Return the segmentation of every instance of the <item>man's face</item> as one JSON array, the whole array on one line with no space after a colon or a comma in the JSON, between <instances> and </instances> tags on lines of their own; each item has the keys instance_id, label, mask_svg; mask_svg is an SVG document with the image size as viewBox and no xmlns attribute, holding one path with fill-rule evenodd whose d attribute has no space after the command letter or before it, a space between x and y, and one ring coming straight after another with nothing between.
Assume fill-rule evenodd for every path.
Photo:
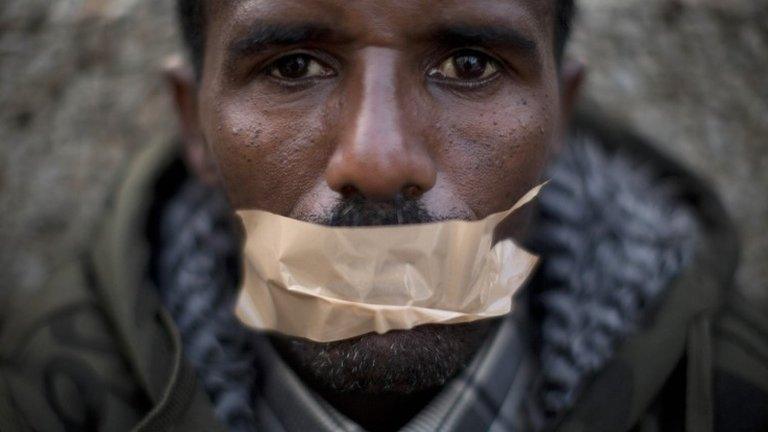
<instances>
[{"instance_id":1,"label":"man's face","mask_svg":"<svg viewBox=\"0 0 768 432\"><path fill-rule=\"evenodd\" d=\"M538 182L561 129L562 110L554 48L554 3L534 0L245 0L209 2L206 24L205 58L197 94L199 133L211 152L228 197L234 209L261 209L299 219L338 224L367 224L425 221L450 218L475 219L506 209ZM484 334L485 324L455 326L428 326L412 331L368 336L335 344L289 343L294 363L305 368L312 379L336 390L411 391L441 383L468 361ZM334 360L346 358L348 366L341 366ZM410 206L401 219L401 206Z\"/></svg>"}]
</instances>

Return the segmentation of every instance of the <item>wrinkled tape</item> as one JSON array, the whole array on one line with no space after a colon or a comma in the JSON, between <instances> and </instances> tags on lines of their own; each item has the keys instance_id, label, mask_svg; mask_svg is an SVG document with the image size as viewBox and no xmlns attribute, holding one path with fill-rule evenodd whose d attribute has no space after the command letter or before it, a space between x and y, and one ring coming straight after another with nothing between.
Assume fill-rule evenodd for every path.
<instances>
[{"instance_id":1,"label":"wrinkled tape","mask_svg":"<svg viewBox=\"0 0 768 432\"><path fill-rule=\"evenodd\" d=\"M512 208L477 221L448 221L424 224L368 227L328 227L289 218L258 210L238 211L246 231L243 281L236 307L236 315L246 325L259 330L272 331L322 342L341 340L372 332L383 333L392 330L406 330L422 324L448 324L468 322L507 314L511 310L513 294L522 286L533 271L538 259L508 238L492 245L495 227L510 214L533 199L541 190L542 184L524 195Z\"/></svg>"}]
</instances>

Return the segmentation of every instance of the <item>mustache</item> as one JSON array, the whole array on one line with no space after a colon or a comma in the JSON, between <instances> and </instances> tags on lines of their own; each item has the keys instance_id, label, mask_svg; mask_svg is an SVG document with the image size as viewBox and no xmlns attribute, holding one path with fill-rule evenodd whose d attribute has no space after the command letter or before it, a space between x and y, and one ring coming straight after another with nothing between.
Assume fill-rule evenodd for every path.
<instances>
[{"instance_id":1,"label":"mustache","mask_svg":"<svg viewBox=\"0 0 768 432\"><path fill-rule=\"evenodd\" d=\"M391 225L417 224L434 222L445 219L431 214L419 200L397 198L387 201L373 201L359 197L351 197L343 200L336 204L328 214L316 219L315 222L332 227L357 227Z\"/></svg>"}]
</instances>

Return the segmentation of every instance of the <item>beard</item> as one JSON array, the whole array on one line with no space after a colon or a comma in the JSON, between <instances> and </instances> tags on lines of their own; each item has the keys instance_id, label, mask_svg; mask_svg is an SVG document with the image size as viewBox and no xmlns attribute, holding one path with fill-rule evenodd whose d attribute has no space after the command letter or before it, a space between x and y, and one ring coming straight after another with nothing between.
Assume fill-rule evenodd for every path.
<instances>
[{"instance_id":1,"label":"beard","mask_svg":"<svg viewBox=\"0 0 768 432\"><path fill-rule=\"evenodd\" d=\"M325 343L320 343L307 340L282 336L273 336L273 342L289 365L308 383L323 393L380 395L387 394L413 394L440 387L467 366L487 335L491 321L480 321L471 323L448 325L426 325L407 330L391 331L385 334L368 334L345 340Z\"/></svg>"},{"instance_id":2,"label":"beard","mask_svg":"<svg viewBox=\"0 0 768 432\"><path fill-rule=\"evenodd\" d=\"M387 394L412 394L440 387L466 367L489 333L493 320L484 320L470 323L447 325L424 325L408 330L391 331L383 335L371 333L345 340L324 343L284 336L272 336L272 341L280 354L304 381L324 393L380 395ZM328 215L301 215L300 219L331 226L369 226L426 223L449 219L466 219L466 215L432 215L416 200L396 200L389 202L373 202L354 197L338 203Z\"/></svg>"}]
</instances>

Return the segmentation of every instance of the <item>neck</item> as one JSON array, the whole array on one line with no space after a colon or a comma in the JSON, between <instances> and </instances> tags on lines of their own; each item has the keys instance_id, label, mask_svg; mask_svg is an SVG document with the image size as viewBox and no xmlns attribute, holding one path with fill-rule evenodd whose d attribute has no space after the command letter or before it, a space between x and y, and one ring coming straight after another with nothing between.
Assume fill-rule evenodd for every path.
<instances>
[{"instance_id":1,"label":"neck","mask_svg":"<svg viewBox=\"0 0 768 432\"><path fill-rule=\"evenodd\" d=\"M400 429L404 426L422 410L439 392L441 388L436 388L409 394L380 394L376 395L364 394L341 394L329 392L320 392L320 395L338 411L368 431L373 432L395 431Z\"/></svg>"}]
</instances>

